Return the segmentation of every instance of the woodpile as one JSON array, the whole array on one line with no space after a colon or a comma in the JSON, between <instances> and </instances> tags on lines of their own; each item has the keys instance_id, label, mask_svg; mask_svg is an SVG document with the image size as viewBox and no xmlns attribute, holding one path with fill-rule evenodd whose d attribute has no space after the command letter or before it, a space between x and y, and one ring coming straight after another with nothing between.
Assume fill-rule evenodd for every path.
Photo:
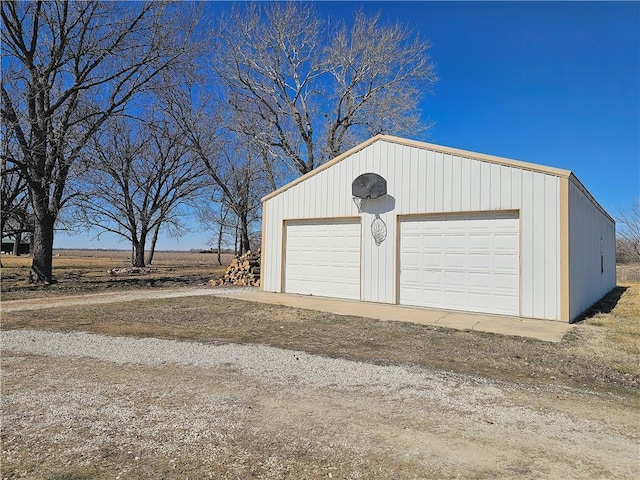
<instances>
[{"instance_id":1,"label":"woodpile","mask_svg":"<svg viewBox=\"0 0 640 480\"><path fill-rule=\"evenodd\" d=\"M252 286L260 286L260 267L261 253L259 248L255 253L250 251L243 255L233 259L222 277L216 280L211 280L209 284L216 285Z\"/></svg>"}]
</instances>

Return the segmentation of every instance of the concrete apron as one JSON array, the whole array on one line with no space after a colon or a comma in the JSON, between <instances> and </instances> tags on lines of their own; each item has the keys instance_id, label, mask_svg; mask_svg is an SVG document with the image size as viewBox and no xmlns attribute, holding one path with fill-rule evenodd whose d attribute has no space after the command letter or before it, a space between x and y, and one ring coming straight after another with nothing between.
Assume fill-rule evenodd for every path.
<instances>
[{"instance_id":1,"label":"concrete apron","mask_svg":"<svg viewBox=\"0 0 640 480\"><path fill-rule=\"evenodd\" d=\"M220 292L221 296L255 302L273 304L337 314L363 317L387 321L397 321L462 330L476 331L529 338L550 342L560 342L565 333L572 328L572 325L564 322L462 312L440 310L331 298L255 291Z\"/></svg>"}]
</instances>

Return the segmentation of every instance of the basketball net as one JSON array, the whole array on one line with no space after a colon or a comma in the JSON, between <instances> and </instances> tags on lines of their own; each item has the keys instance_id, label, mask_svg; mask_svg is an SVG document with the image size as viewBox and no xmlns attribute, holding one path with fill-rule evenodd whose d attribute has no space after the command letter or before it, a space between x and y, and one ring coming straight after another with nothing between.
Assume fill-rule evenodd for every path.
<instances>
[{"instance_id":1,"label":"basketball net","mask_svg":"<svg viewBox=\"0 0 640 480\"><path fill-rule=\"evenodd\" d=\"M367 198L356 197L358 196L353 196L353 201L356 206L358 210L358 213L362 213L366 203Z\"/></svg>"}]
</instances>

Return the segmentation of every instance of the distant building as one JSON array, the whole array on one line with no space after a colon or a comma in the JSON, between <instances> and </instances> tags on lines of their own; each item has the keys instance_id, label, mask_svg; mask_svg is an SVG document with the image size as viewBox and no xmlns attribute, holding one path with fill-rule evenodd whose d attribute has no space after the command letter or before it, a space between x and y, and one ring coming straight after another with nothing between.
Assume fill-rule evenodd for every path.
<instances>
[{"instance_id":1,"label":"distant building","mask_svg":"<svg viewBox=\"0 0 640 480\"><path fill-rule=\"evenodd\" d=\"M13 254L14 250L15 239L8 237L2 237L1 246L1 252L7 254ZM18 250L18 255L25 255L30 254L30 250L31 246L30 241L22 240L19 245Z\"/></svg>"}]
</instances>

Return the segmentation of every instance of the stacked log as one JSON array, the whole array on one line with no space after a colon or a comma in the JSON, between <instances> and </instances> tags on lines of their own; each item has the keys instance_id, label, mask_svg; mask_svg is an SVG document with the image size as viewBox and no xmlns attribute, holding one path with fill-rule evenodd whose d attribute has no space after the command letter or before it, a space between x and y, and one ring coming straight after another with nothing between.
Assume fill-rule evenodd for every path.
<instances>
[{"instance_id":1,"label":"stacked log","mask_svg":"<svg viewBox=\"0 0 640 480\"><path fill-rule=\"evenodd\" d=\"M254 286L260 286L260 265L261 253L259 248L255 253L250 251L243 255L233 259L222 277L216 280L211 280L210 283L214 285Z\"/></svg>"}]
</instances>

